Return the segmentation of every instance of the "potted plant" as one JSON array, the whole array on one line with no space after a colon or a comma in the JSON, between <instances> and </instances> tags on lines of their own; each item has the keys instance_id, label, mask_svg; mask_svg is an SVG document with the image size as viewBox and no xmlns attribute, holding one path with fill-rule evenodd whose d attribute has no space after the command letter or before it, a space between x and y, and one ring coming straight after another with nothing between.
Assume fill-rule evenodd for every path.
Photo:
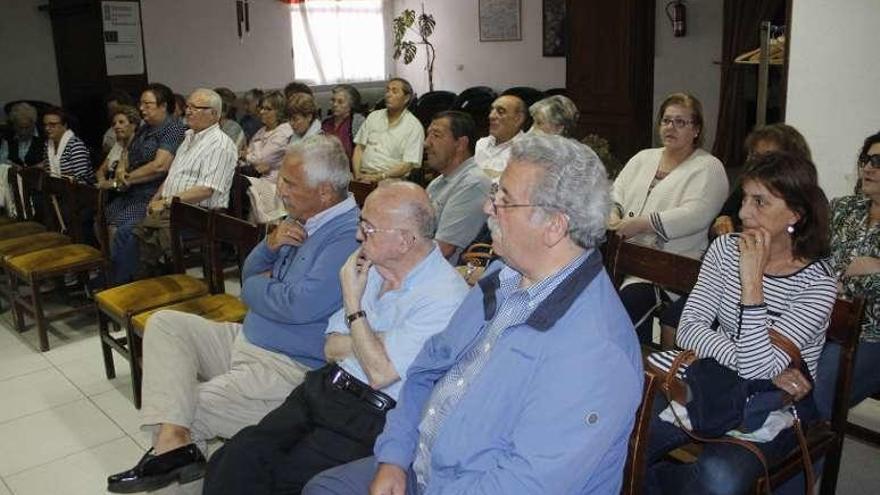
<instances>
[{"instance_id":1,"label":"potted plant","mask_svg":"<svg viewBox=\"0 0 880 495\"><path fill-rule=\"evenodd\" d=\"M393 57L396 61L403 55L404 64L409 64L414 60L417 53L417 44L425 45L427 59L425 69L428 73L429 91L434 91L433 78L433 72L435 56L435 49L433 45L428 39L433 33L436 23L432 15L424 13L424 6L422 6L422 13L416 18L415 10L407 9L393 19L393 46L394 50ZM406 40L406 34L411 31L419 37L421 41L414 41ZM412 27L417 24L417 31Z\"/></svg>"}]
</instances>

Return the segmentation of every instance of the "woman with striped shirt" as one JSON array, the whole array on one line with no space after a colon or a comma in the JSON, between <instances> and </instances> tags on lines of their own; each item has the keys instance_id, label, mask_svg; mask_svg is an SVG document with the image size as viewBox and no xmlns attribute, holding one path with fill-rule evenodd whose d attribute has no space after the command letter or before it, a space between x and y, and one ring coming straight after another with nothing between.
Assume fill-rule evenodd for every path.
<instances>
[{"instance_id":1,"label":"woman with striped shirt","mask_svg":"<svg viewBox=\"0 0 880 495\"><path fill-rule=\"evenodd\" d=\"M82 140L75 135L68 125L68 117L65 111L58 107L51 107L44 112L43 123L47 137L46 152L46 166L51 174L71 177L80 182L88 184L95 184L96 180L95 170L92 166L89 152Z\"/></svg>"},{"instance_id":2,"label":"woman with striped shirt","mask_svg":"<svg viewBox=\"0 0 880 495\"><path fill-rule=\"evenodd\" d=\"M715 240L706 253L698 280L683 311L676 342L681 348L694 350L699 358L713 358L745 379L771 379L776 386L799 400L811 390L836 292L836 282L825 260L829 253L828 203L817 183L814 165L805 158L785 153L771 153L758 157L748 164L742 179L744 195L739 214L744 226L742 234L722 236ZM686 432L658 416L654 417L649 443L648 493L748 493L763 470L758 458L740 446L720 443L707 444L695 464L677 465L661 462L664 454L690 441ZM750 438L763 452L770 465L797 445L789 412L770 420ZM811 376L789 367L790 356L770 342L771 328L788 338L799 350ZM670 404L661 398L656 407L658 414Z\"/></svg>"}]
</instances>

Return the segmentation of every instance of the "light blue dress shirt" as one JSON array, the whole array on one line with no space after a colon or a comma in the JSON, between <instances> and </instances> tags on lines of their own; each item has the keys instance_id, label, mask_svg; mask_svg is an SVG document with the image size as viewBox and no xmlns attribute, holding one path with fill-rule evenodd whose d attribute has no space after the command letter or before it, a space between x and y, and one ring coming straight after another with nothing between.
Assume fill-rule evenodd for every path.
<instances>
[{"instance_id":1,"label":"light blue dress shirt","mask_svg":"<svg viewBox=\"0 0 880 495\"><path fill-rule=\"evenodd\" d=\"M407 274L399 289L381 293L381 289L384 279L374 266L370 269L364 294L361 299L361 306L373 331L383 334L385 350L401 379L381 390L396 400L405 378L407 370L427 339L445 329L451 317L466 295L469 288L462 277L445 259L436 245L429 254ZM366 384L370 382L356 357L350 356L338 364L346 371ZM349 334L343 308L331 316L326 333Z\"/></svg>"}]
</instances>

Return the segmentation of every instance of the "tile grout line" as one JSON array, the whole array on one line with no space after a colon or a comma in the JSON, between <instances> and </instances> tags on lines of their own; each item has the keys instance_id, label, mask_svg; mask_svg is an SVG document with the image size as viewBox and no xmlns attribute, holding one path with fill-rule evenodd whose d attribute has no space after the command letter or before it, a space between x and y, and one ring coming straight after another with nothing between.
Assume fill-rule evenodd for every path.
<instances>
[{"instance_id":1,"label":"tile grout line","mask_svg":"<svg viewBox=\"0 0 880 495\"><path fill-rule=\"evenodd\" d=\"M8 483L5 483L5 478L13 477L34 469L40 468L45 466L68 458L107 444L126 438L125 433L122 436L108 440L80 450L66 454L43 463L36 465L11 473L3 475L4 484L9 487Z\"/></svg>"},{"instance_id":2,"label":"tile grout line","mask_svg":"<svg viewBox=\"0 0 880 495\"><path fill-rule=\"evenodd\" d=\"M8 483L6 483L6 481L4 477L0 477L0 484L2 484L7 490L10 494L14 495L14 493L12 490L12 489Z\"/></svg>"},{"instance_id":3,"label":"tile grout line","mask_svg":"<svg viewBox=\"0 0 880 495\"><path fill-rule=\"evenodd\" d=\"M0 379L0 384L6 381L18 378L21 378L26 376L44 371L49 368L55 366L49 360L42 356L41 357L50 365L39 369L33 370L16 375L4 377L5 378Z\"/></svg>"}]
</instances>

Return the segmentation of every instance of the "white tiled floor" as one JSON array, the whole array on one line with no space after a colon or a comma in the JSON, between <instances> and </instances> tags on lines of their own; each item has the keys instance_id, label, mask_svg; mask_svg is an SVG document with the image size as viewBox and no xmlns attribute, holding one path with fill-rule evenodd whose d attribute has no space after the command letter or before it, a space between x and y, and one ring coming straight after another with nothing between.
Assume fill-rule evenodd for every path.
<instances>
[{"instance_id":1,"label":"white tiled floor","mask_svg":"<svg viewBox=\"0 0 880 495\"><path fill-rule=\"evenodd\" d=\"M139 430L139 416L131 401L130 379L127 362L117 358L117 379L106 380L95 324L83 319L55 323L57 330L50 334L51 350L42 354L37 351L35 330L19 334L12 330L9 312L0 314L0 495L92 495L105 493L106 475L131 467L149 446L150 438ZM838 494L880 493L880 451L848 439L844 452ZM880 430L880 402L861 404L852 414L854 420ZM198 493L197 484L191 484L185 494Z\"/></svg>"}]
</instances>

